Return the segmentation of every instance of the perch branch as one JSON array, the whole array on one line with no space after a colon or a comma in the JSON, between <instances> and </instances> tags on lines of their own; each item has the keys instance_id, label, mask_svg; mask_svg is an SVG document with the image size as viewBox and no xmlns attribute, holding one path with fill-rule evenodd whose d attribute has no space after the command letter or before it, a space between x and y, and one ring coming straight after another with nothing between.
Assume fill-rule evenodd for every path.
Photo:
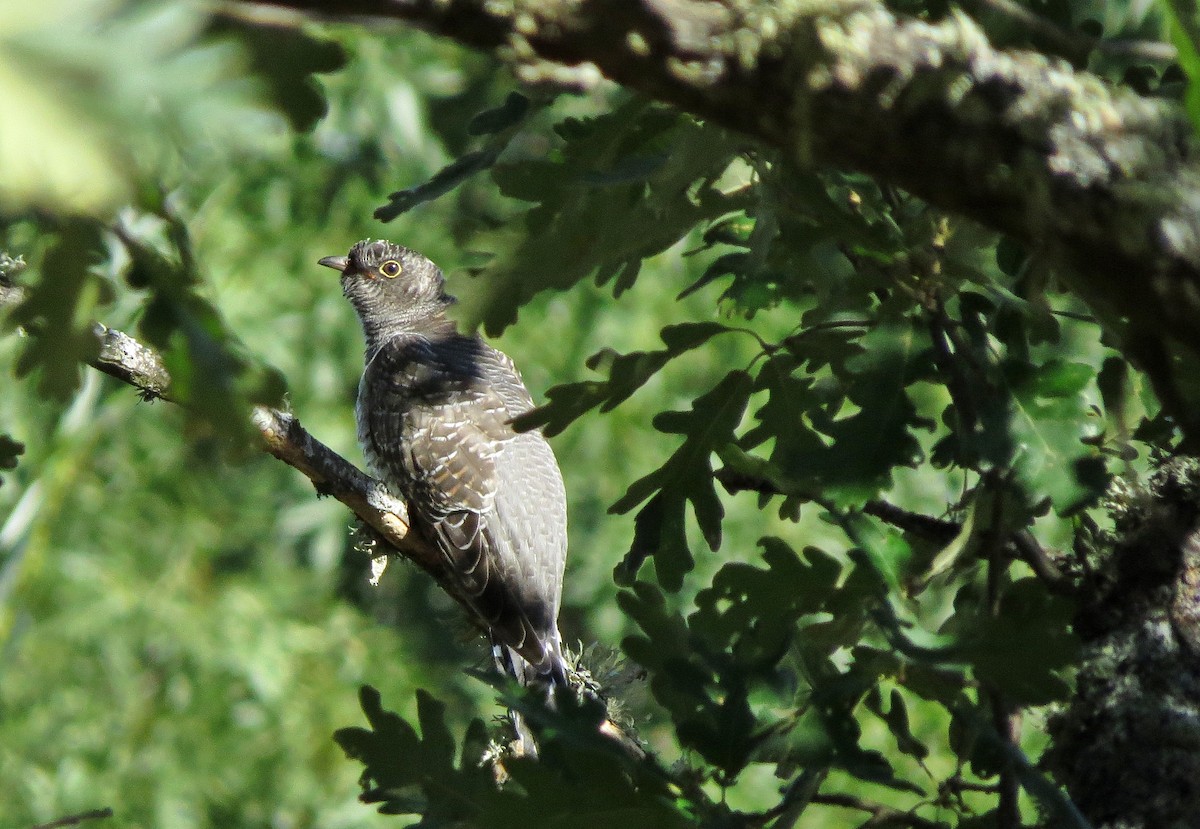
<instances>
[{"instance_id":1,"label":"perch branch","mask_svg":"<svg viewBox=\"0 0 1200 829\"><path fill-rule=\"evenodd\" d=\"M295 416L288 413L260 406L251 413L252 420L261 437L266 451L304 474L321 494L334 496L362 520L389 549L417 564L440 580L440 557L435 549L416 533L409 533L407 504L393 496L381 485L306 431ZM98 344L95 358L88 362L92 367L133 387L145 400L170 399L171 376L157 352L127 334L96 322L92 328ZM0 281L0 308L18 303L25 293L22 288L6 279Z\"/></svg>"}]
</instances>

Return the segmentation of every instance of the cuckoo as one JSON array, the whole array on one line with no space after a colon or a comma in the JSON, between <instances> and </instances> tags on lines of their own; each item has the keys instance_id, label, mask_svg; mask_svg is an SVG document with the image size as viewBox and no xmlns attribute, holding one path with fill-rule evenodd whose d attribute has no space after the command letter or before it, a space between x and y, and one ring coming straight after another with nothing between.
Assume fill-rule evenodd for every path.
<instances>
[{"instance_id":1,"label":"cuckoo","mask_svg":"<svg viewBox=\"0 0 1200 829\"><path fill-rule=\"evenodd\" d=\"M370 472L409 504L411 527L441 553L440 581L490 635L498 665L523 684L551 688L566 681L557 620L567 542L565 493L561 473L548 442L539 431L517 432L511 421L534 407L533 401L512 360L476 335L463 335L445 312L455 299L445 293L443 272L422 254L391 242L363 240L343 256L324 257L319 263L340 271L343 291L356 310L366 339L365 367L359 386L356 413L358 436ZM518 732L526 751L535 750L528 734L518 723Z\"/></svg>"}]
</instances>

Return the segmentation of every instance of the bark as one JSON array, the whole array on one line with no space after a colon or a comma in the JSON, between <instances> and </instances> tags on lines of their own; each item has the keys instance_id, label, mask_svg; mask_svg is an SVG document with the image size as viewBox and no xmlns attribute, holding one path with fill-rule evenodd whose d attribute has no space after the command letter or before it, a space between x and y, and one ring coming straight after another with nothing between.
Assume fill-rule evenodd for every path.
<instances>
[{"instance_id":1,"label":"bark","mask_svg":"<svg viewBox=\"0 0 1200 829\"><path fill-rule=\"evenodd\" d=\"M1096 829L1193 829L1200 811L1200 626L1197 622L1197 574L1200 567L1200 460L1173 459L1153 475L1148 486L1119 492L1112 500L1116 532L1099 539L1091 556L1084 603L1074 626L1086 645L1073 700L1048 723L1052 744L1042 761L1065 786Z\"/></svg>"}]
</instances>

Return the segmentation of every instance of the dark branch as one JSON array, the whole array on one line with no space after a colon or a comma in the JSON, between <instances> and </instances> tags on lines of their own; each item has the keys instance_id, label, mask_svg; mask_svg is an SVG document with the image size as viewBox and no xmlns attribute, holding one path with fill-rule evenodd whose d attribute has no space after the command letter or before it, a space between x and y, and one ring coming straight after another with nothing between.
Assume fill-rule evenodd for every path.
<instances>
[{"instance_id":1,"label":"dark branch","mask_svg":"<svg viewBox=\"0 0 1200 829\"><path fill-rule=\"evenodd\" d=\"M111 808L105 807L67 816L45 823L36 825L30 829L58 829L62 827L75 826L87 821L109 818L114 814Z\"/></svg>"},{"instance_id":2,"label":"dark branch","mask_svg":"<svg viewBox=\"0 0 1200 829\"><path fill-rule=\"evenodd\" d=\"M885 522L917 537L941 544L948 544L958 535L962 528L957 522L932 517L906 510L890 503L874 499L863 506L863 512L881 519Z\"/></svg>"},{"instance_id":3,"label":"dark branch","mask_svg":"<svg viewBox=\"0 0 1200 829\"><path fill-rule=\"evenodd\" d=\"M811 802L824 805L834 806L868 812L872 817L864 826L906 826L915 829L938 829L943 825L923 818L911 812L902 811L880 804L871 802L852 795L834 793L812 795Z\"/></svg>"},{"instance_id":4,"label":"dark branch","mask_svg":"<svg viewBox=\"0 0 1200 829\"><path fill-rule=\"evenodd\" d=\"M863 505L862 511L914 536L939 545L949 544L962 529L962 525L957 522L916 513L882 500L872 500ZM1020 530L1007 539L1007 549L1016 557L1028 564L1038 578L1053 592L1064 595L1074 595L1075 585L1071 578L1065 575L1029 530ZM714 476L730 494L747 491L765 495L780 495L795 494L782 492L771 480L725 467L715 471Z\"/></svg>"}]
</instances>

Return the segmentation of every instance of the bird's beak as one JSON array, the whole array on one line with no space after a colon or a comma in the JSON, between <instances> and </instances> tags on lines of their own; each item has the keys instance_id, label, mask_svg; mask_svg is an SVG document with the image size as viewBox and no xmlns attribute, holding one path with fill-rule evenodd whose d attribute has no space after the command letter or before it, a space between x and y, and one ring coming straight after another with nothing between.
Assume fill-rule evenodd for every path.
<instances>
[{"instance_id":1,"label":"bird's beak","mask_svg":"<svg viewBox=\"0 0 1200 829\"><path fill-rule=\"evenodd\" d=\"M348 265L348 258L345 256L327 256L318 261L319 264L336 270L344 273Z\"/></svg>"}]
</instances>

